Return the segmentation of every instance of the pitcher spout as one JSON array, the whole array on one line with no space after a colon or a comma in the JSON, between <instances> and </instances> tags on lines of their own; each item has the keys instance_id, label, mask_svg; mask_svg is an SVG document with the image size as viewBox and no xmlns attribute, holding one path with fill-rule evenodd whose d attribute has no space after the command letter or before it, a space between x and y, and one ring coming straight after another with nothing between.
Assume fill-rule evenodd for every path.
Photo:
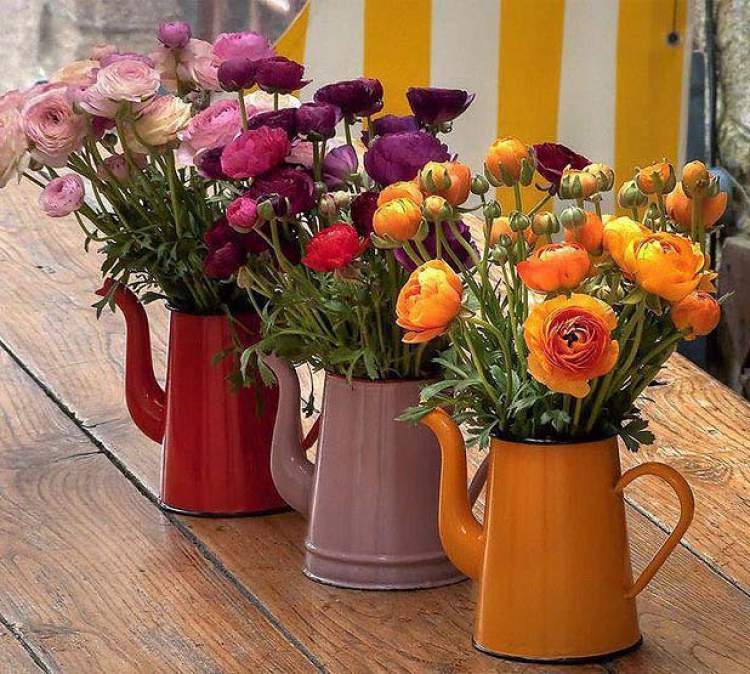
<instances>
[{"instance_id":1,"label":"pitcher spout","mask_svg":"<svg viewBox=\"0 0 750 674\"><path fill-rule=\"evenodd\" d=\"M156 442L161 442L164 434L164 426L166 394L156 380L153 368L148 321L145 311L135 294L123 285L118 284L113 296L116 304L125 316L127 332L126 353L126 379L125 386L127 407L134 422L145 435ZM116 282L108 278L95 294L106 297L111 291Z\"/></svg>"},{"instance_id":2,"label":"pitcher spout","mask_svg":"<svg viewBox=\"0 0 750 674\"><path fill-rule=\"evenodd\" d=\"M455 566L466 575L475 580L480 577L484 544L484 536L482 527L473 515L467 490L467 469L465 444L459 428L443 410L436 410L431 412L422 419L422 423L434 433L440 444L442 455L440 478L439 513L439 533L446 553ZM472 490L474 498L481 484L479 481Z\"/></svg>"},{"instance_id":3,"label":"pitcher spout","mask_svg":"<svg viewBox=\"0 0 750 674\"><path fill-rule=\"evenodd\" d=\"M312 485L314 464L308 460L305 450L310 443L303 439L300 410L300 384L295 370L289 363L275 356L267 356L264 361L274 373L278 381L279 389L279 399L277 416L273 434L271 453L271 473L278 492L291 507L305 517L309 515L309 502ZM311 436L316 432L312 430Z\"/></svg>"}]
</instances>

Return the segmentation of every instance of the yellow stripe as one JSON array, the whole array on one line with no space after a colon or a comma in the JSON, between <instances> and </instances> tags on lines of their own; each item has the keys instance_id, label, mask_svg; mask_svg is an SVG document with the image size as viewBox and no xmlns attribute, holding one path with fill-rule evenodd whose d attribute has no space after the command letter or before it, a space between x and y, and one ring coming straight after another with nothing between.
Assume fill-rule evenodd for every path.
<instances>
[{"instance_id":1,"label":"yellow stripe","mask_svg":"<svg viewBox=\"0 0 750 674\"><path fill-rule=\"evenodd\" d=\"M501 0L498 88L499 92L498 111L498 136L515 136L528 144L556 140L565 1L561 0ZM501 203L506 211L513 208L512 190L502 188L499 192ZM532 187L524 189L524 209L528 210L539 193ZM488 147L493 139L487 139Z\"/></svg>"},{"instance_id":2,"label":"yellow stripe","mask_svg":"<svg viewBox=\"0 0 750 674\"><path fill-rule=\"evenodd\" d=\"M683 44L686 35L686 1L679 0L677 7L677 30L683 39L678 46L670 46L665 39L672 28L674 0L620 0L618 27L615 132L615 168L618 185L633 176L634 167L665 158L671 161L678 161L682 92Z\"/></svg>"},{"instance_id":3,"label":"yellow stripe","mask_svg":"<svg viewBox=\"0 0 750 674\"><path fill-rule=\"evenodd\" d=\"M405 90L411 86L430 86L431 30L431 0L366 0L364 14L364 76L379 78L384 86L385 112L396 114L409 114L409 107L405 97ZM330 39L343 39L333 35Z\"/></svg>"},{"instance_id":4,"label":"yellow stripe","mask_svg":"<svg viewBox=\"0 0 750 674\"><path fill-rule=\"evenodd\" d=\"M275 43L275 49L278 54L303 64L305 60L305 51L307 31L310 11L310 2L308 1L293 21Z\"/></svg>"}]
</instances>

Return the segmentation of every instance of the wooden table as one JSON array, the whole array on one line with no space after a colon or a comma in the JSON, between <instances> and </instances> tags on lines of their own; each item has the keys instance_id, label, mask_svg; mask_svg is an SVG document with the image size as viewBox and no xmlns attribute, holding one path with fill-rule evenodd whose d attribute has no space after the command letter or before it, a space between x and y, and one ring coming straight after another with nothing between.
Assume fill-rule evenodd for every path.
<instances>
[{"instance_id":1,"label":"wooden table","mask_svg":"<svg viewBox=\"0 0 750 674\"><path fill-rule=\"evenodd\" d=\"M474 602L470 582L438 590L381 593L341 590L313 583L301 575L304 523L296 513L245 519L199 519L163 513L155 506L159 468L159 447L142 436L129 419L123 401L124 324L121 316L105 313L99 322L90 308L99 279L97 255L83 253L80 233L72 219L52 221L36 213L34 189L8 186L0 198L0 673L67 672L73 674L135 672L549 672L552 668L512 664L482 656L469 645ZM638 652L607 663L552 671L657 673L715 672L745 674L750 671L750 405L682 359L675 356L664 376L669 385L652 389L653 402L644 403L658 442L636 455L622 453L626 467L651 458L671 463L686 475L696 495L696 519L684 540L638 600L645 644ZM678 513L672 492L656 481L640 480L627 492L634 565L639 569L659 545ZM163 372L166 331L164 310L149 309L157 370Z\"/></svg>"}]
</instances>

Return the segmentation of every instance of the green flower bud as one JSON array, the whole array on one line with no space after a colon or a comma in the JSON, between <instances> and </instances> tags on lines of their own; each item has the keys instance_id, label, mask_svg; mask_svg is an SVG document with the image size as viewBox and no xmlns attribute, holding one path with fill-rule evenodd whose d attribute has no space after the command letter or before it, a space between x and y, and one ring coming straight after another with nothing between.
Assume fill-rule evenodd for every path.
<instances>
[{"instance_id":1,"label":"green flower bud","mask_svg":"<svg viewBox=\"0 0 750 674\"><path fill-rule=\"evenodd\" d=\"M586 221L586 213L581 207L567 207L560 213L559 220L560 224L567 229L571 230L582 226Z\"/></svg>"},{"instance_id":2,"label":"green flower bud","mask_svg":"<svg viewBox=\"0 0 750 674\"><path fill-rule=\"evenodd\" d=\"M269 221L274 220L276 216L274 205L270 199L267 199L262 201L257 204L257 214L259 218L263 221Z\"/></svg>"},{"instance_id":3,"label":"green flower bud","mask_svg":"<svg viewBox=\"0 0 750 674\"><path fill-rule=\"evenodd\" d=\"M513 211L509 217L509 225L512 231L518 232L527 229L531 224L530 218L520 211Z\"/></svg>"},{"instance_id":4,"label":"green flower bud","mask_svg":"<svg viewBox=\"0 0 750 674\"><path fill-rule=\"evenodd\" d=\"M490 186L489 181L483 176L479 175L475 175L471 183L471 191L473 194L480 195L485 194L489 190Z\"/></svg>"},{"instance_id":5,"label":"green flower bud","mask_svg":"<svg viewBox=\"0 0 750 674\"><path fill-rule=\"evenodd\" d=\"M320 196L324 194L329 190L324 182L315 182L314 188L316 192L314 192L316 196Z\"/></svg>"},{"instance_id":6,"label":"green flower bud","mask_svg":"<svg viewBox=\"0 0 750 674\"><path fill-rule=\"evenodd\" d=\"M331 194L326 193L321 196L319 201L318 208L320 213L327 216L335 216L338 211L334 196Z\"/></svg>"},{"instance_id":7,"label":"green flower bud","mask_svg":"<svg viewBox=\"0 0 750 674\"><path fill-rule=\"evenodd\" d=\"M508 259L508 252L507 248L503 246L497 245L492 250L490 254L490 258L493 263L498 264L505 264Z\"/></svg>"},{"instance_id":8,"label":"green flower bud","mask_svg":"<svg viewBox=\"0 0 750 674\"><path fill-rule=\"evenodd\" d=\"M532 231L537 235L547 235L559 232L560 228L560 223L557 216L553 213L548 211L543 211L536 214L533 219L532 226Z\"/></svg>"},{"instance_id":9,"label":"green flower bud","mask_svg":"<svg viewBox=\"0 0 750 674\"><path fill-rule=\"evenodd\" d=\"M341 190L333 193L333 198L337 208L340 209L346 209L350 206L352 198L352 194L346 191Z\"/></svg>"},{"instance_id":10,"label":"green flower bud","mask_svg":"<svg viewBox=\"0 0 750 674\"><path fill-rule=\"evenodd\" d=\"M483 210L483 214L486 220L491 221L501 216L502 212L501 206L498 202L493 200L486 205Z\"/></svg>"},{"instance_id":11,"label":"green flower bud","mask_svg":"<svg viewBox=\"0 0 750 674\"><path fill-rule=\"evenodd\" d=\"M634 180L624 182L618 192L617 198L618 204L621 208L630 209L641 207L647 203L648 197L639 188Z\"/></svg>"}]
</instances>

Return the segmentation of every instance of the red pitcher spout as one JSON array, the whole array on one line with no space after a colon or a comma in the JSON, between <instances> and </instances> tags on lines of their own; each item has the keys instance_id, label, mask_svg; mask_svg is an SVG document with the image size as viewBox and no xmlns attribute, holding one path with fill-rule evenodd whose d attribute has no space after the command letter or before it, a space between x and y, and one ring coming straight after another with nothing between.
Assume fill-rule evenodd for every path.
<instances>
[{"instance_id":1,"label":"red pitcher spout","mask_svg":"<svg viewBox=\"0 0 750 674\"><path fill-rule=\"evenodd\" d=\"M126 402L133 421L144 434L156 442L161 442L164 434L165 400L165 393L156 380L153 369L148 320L144 309L133 292L121 284L114 292L114 301L125 316L127 331L126 356ZM109 278L104 281L103 287L96 291L96 295L107 296L116 282Z\"/></svg>"},{"instance_id":2,"label":"red pitcher spout","mask_svg":"<svg viewBox=\"0 0 750 674\"><path fill-rule=\"evenodd\" d=\"M271 471L276 488L287 503L295 510L306 517L309 511L309 501L312 484L314 466L307 458L305 450L307 443L302 436L301 420L299 404L300 398L300 386L295 369L285 361L275 356L267 356L264 361L277 377L279 388L279 403L271 450Z\"/></svg>"}]
</instances>

